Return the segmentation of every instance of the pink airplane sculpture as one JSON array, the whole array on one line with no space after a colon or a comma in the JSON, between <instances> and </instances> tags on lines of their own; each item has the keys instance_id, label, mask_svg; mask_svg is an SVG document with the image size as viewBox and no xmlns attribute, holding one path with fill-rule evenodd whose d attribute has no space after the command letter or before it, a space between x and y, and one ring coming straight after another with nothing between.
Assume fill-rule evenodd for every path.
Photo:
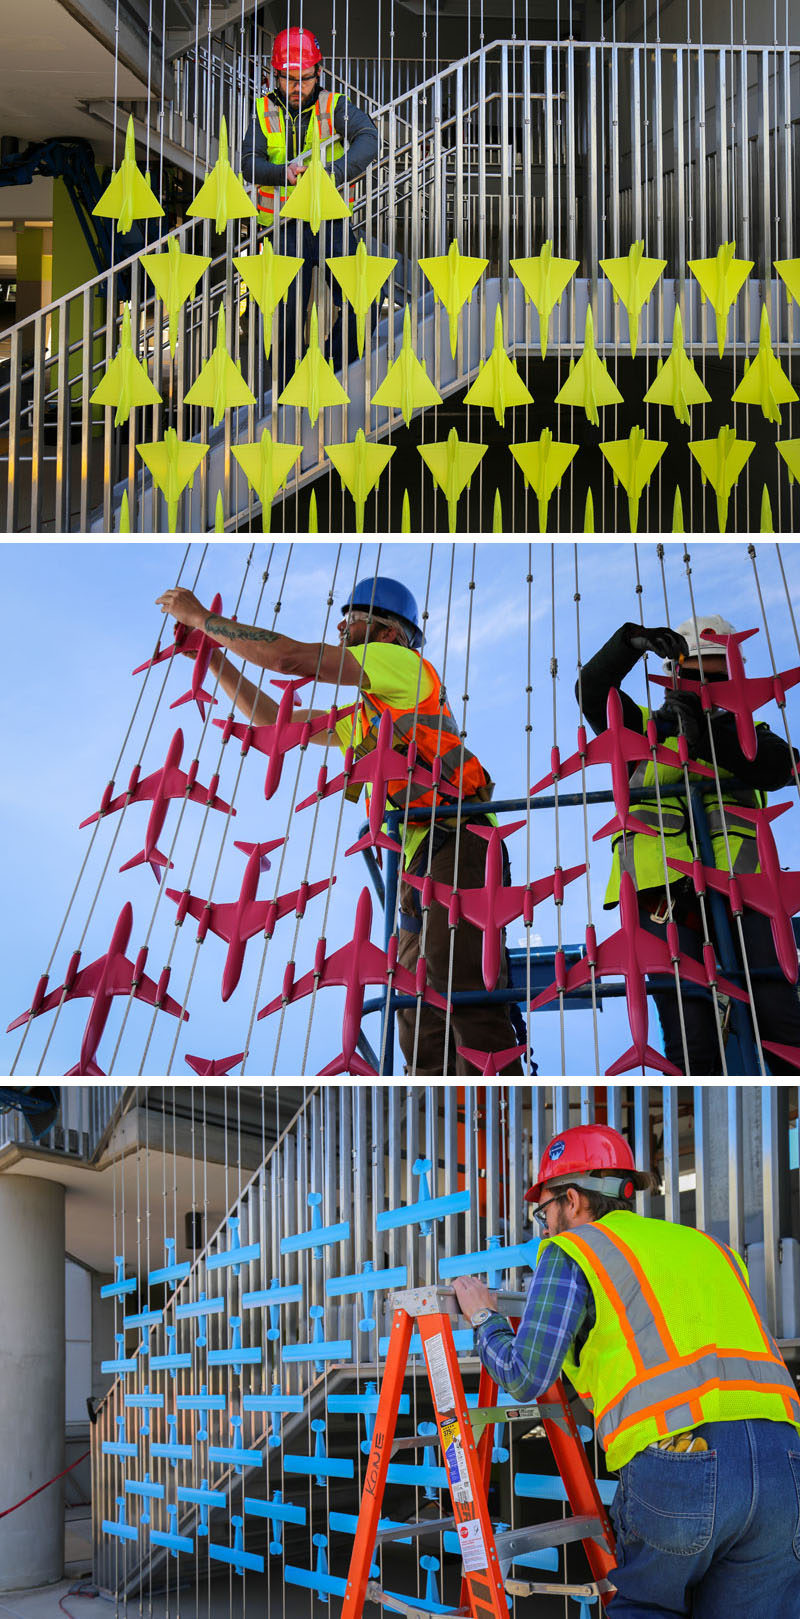
<instances>
[{"instance_id":1,"label":"pink airplane sculpture","mask_svg":"<svg viewBox=\"0 0 800 1619\"><path fill-rule=\"evenodd\" d=\"M257 726L236 722L230 717L226 720L215 719L213 723L224 730L223 741L227 742L231 735L242 741L242 752L246 753L251 746L270 757L264 784L264 797L268 800L273 796L280 782L285 754L296 746L306 746L311 737L329 728L333 737L335 723L353 713L353 708L339 710L335 707L326 713L301 721L292 718L295 695L300 688L309 683L310 677L305 677L296 681L283 683L283 692L274 724Z\"/></svg>"},{"instance_id":2,"label":"pink airplane sculpture","mask_svg":"<svg viewBox=\"0 0 800 1619\"><path fill-rule=\"evenodd\" d=\"M525 1056L527 1048L524 1044L498 1052L489 1053L472 1048L460 1046L456 1048L458 1053L477 1068L483 1077L497 1077L515 1060Z\"/></svg>"},{"instance_id":3,"label":"pink airplane sculpture","mask_svg":"<svg viewBox=\"0 0 800 1619\"><path fill-rule=\"evenodd\" d=\"M230 903L209 902L192 896L187 892L168 888L165 893L179 906L176 921L179 926L188 912L199 921L197 939L201 942L209 929L229 945L223 973L221 995L226 1002L237 987L241 974L247 942L260 931L270 938L277 920L292 911L302 917L308 900L336 882L335 877L311 884L303 882L297 890L270 901L255 899L261 873L270 866L265 856L284 842L283 837L269 842L256 844L238 842L234 845L249 856L245 870L238 899Z\"/></svg>"},{"instance_id":4,"label":"pink airplane sculpture","mask_svg":"<svg viewBox=\"0 0 800 1619\"><path fill-rule=\"evenodd\" d=\"M585 865L558 871L529 885L503 886L502 840L526 824L525 819L501 828L475 824L469 824L469 830L488 840L483 888L461 889L424 877L404 873L404 880L421 893L423 909L434 899L449 909L449 924L454 927L463 919L482 929L482 976L487 991L495 988L500 973L503 927L522 914L527 925L532 921L535 904L553 895L558 903L562 902L564 886L586 871Z\"/></svg>"},{"instance_id":5,"label":"pink airplane sculpture","mask_svg":"<svg viewBox=\"0 0 800 1619\"><path fill-rule=\"evenodd\" d=\"M133 674L137 674L182 652L195 654L189 691L174 701L169 707L174 708L192 700L196 701L201 717L205 718L205 704L217 703L217 699L203 689L203 681L207 673L213 651L221 644L201 630L187 630L186 626L176 623L174 633L174 642L151 659L134 669ZM212 601L209 613L220 614L222 607L222 596L217 592Z\"/></svg>"},{"instance_id":6,"label":"pink airplane sculpture","mask_svg":"<svg viewBox=\"0 0 800 1619\"><path fill-rule=\"evenodd\" d=\"M788 1062L795 1068L800 1070L800 1047L794 1047L783 1044L762 1040L763 1049L770 1052Z\"/></svg>"},{"instance_id":7,"label":"pink airplane sculpture","mask_svg":"<svg viewBox=\"0 0 800 1619\"><path fill-rule=\"evenodd\" d=\"M201 1077L219 1076L229 1074L235 1066L240 1066L245 1056L244 1051L225 1059L217 1059L213 1060L187 1054L183 1060Z\"/></svg>"},{"instance_id":8,"label":"pink airplane sculpture","mask_svg":"<svg viewBox=\"0 0 800 1619\"><path fill-rule=\"evenodd\" d=\"M728 680L704 684L679 670L680 688L698 695L705 711L718 706L732 713L735 717L737 736L744 756L751 761L756 758L758 743L752 713L774 698L779 707L785 707L785 691L800 682L800 665L772 676L749 678L745 676L740 644L757 633L757 629L725 635L705 628L701 633L702 640L724 649L728 672ZM672 685L671 677L651 675L650 679L663 686ZM715 655L709 645L709 655Z\"/></svg>"},{"instance_id":9,"label":"pink airplane sculpture","mask_svg":"<svg viewBox=\"0 0 800 1619\"><path fill-rule=\"evenodd\" d=\"M287 1004L294 1002L313 992L315 988L335 985L347 987L342 1026L342 1051L320 1071L321 1075L344 1074L373 1075L374 1071L356 1054L356 1044L361 1027L365 986L372 984L386 984L388 971L393 970L393 990L411 995L420 994L424 1002L446 1011L448 1003L441 995L426 987L426 963L420 959L414 976L397 964L397 938L392 939L386 952L371 942L372 904L369 889L364 887L357 903L353 940L327 957L324 937L318 941L314 968L294 982L294 963L287 964L281 993L258 1012L260 1020Z\"/></svg>"},{"instance_id":10,"label":"pink airplane sculpture","mask_svg":"<svg viewBox=\"0 0 800 1619\"><path fill-rule=\"evenodd\" d=\"M117 919L107 953L78 972L79 952L75 952L68 966L64 985L45 995L46 977L40 979L30 1010L19 1017L9 1026L8 1033L25 1023L27 1019L58 1007L62 1001L85 996L93 1001L84 1032L78 1064L68 1071L68 1076L104 1076L94 1058L109 1015L112 996L131 995L174 1016L188 1019L189 1015L166 992L171 969L165 968L157 984L143 972L148 948L141 949L134 965L125 955L133 924L133 913L130 903L126 903Z\"/></svg>"},{"instance_id":11,"label":"pink airplane sculpture","mask_svg":"<svg viewBox=\"0 0 800 1619\"><path fill-rule=\"evenodd\" d=\"M131 774L127 791L112 800L113 783L109 783L104 793L100 809L80 823L81 829L133 802L153 801L146 831L144 848L118 869L124 871L145 863L149 864L157 880L161 879L162 869L173 865L157 847L157 841L165 820L170 799L187 798L215 809L236 814L229 804L216 796L217 775L207 789L197 782L198 761L193 759L188 775L179 768L184 744L183 732L178 728L171 740L163 766L143 780L139 779L140 766L136 765Z\"/></svg>"},{"instance_id":12,"label":"pink airplane sculpture","mask_svg":"<svg viewBox=\"0 0 800 1619\"><path fill-rule=\"evenodd\" d=\"M436 759L433 773L425 767L416 765L416 749L413 742L407 754L392 749L393 723L391 714L387 708L381 716L376 745L369 753L354 762L354 749L350 747L346 750L344 771L329 782L327 778L327 768L323 765L319 773L317 790L296 807L299 811L336 792L364 783L370 784L368 820L369 831L345 852L348 856L368 847L385 848L399 853L400 845L382 831L388 783L401 778L405 786L411 768L411 784L429 791L436 784L439 794L457 798L457 793L440 781L441 763Z\"/></svg>"},{"instance_id":13,"label":"pink airplane sculpture","mask_svg":"<svg viewBox=\"0 0 800 1619\"><path fill-rule=\"evenodd\" d=\"M578 751L562 764L557 747L551 750L551 771L530 789L531 796L560 779L579 771L582 764L606 763L611 766L612 788L616 813L613 818L593 835L594 840L622 831L656 836L657 832L630 814L630 787L627 764L653 760L676 767L676 753L657 744L655 721L649 720L646 735L625 728L621 701L617 689L611 687L607 701L608 728L589 742L584 725L578 728ZM686 763L689 758L685 736L678 739L678 764ZM692 773L713 778L713 770L692 760L690 766Z\"/></svg>"},{"instance_id":14,"label":"pink airplane sculpture","mask_svg":"<svg viewBox=\"0 0 800 1619\"><path fill-rule=\"evenodd\" d=\"M666 942L649 933L639 923L637 894L630 874L623 870L620 885L621 927L598 945L593 926L586 929L587 957L567 971L556 953L556 982L530 1003L532 1011L554 999L562 989L566 992L590 983L593 965L596 976L622 975L625 980L626 1002L633 1043L605 1072L607 1076L628 1072L633 1068L650 1066L666 1074L680 1074L680 1070L647 1043L649 1026L645 974L663 974L674 982L674 960L678 958L680 976L707 989L715 981L721 992L745 1002L749 1000L745 992L717 975L712 946L704 946L704 965L681 954L675 924L668 924Z\"/></svg>"},{"instance_id":15,"label":"pink airplane sculpture","mask_svg":"<svg viewBox=\"0 0 800 1619\"><path fill-rule=\"evenodd\" d=\"M760 873L732 876L727 872L705 866L700 862L691 863L669 859L668 866L694 878L696 890L702 894L707 884L727 895L733 914L741 913L743 903L769 918L776 954L785 977L793 984L798 981L798 951L791 918L800 908L800 872L785 871L780 867L779 856L769 824L793 806L786 803L763 809L736 808L736 816L755 824Z\"/></svg>"}]
</instances>

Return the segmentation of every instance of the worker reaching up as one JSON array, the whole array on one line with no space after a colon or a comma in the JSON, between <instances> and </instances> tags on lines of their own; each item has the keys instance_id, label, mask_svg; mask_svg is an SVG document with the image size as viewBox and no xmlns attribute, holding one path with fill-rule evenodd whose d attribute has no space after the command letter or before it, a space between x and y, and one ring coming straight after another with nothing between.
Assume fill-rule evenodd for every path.
<instances>
[{"instance_id":1,"label":"worker reaching up","mask_svg":"<svg viewBox=\"0 0 800 1619\"><path fill-rule=\"evenodd\" d=\"M357 758L374 749L382 713L391 712L394 749L405 754L414 742L419 762L429 768L439 758L443 782L464 800L490 800L493 784L486 770L464 743L436 668L423 654L417 603L403 582L380 575L360 581L342 607L338 645L303 642L210 613L188 589L167 589L157 602L180 623L203 631L229 647L232 655L290 677L308 676L343 689L347 701L356 687L356 717L340 721L335 734L343 752L352 744ZM397 1010L399 1042L409 1071L426 1076L475 1074L480 1071L456 1052L459 1045L487 1053L505 1052L525 1041L524 1024L513 1026L507 1004L453 1005L445 1051L445 1014L427 1005ZM411 788L409 807L430 808L430 818L407 822L403 845L403 872L466 888L483 887L487 843L467 827L470 813L460 819L452 812L452 797ZM426 914L424 951L429 986L445 995L452 991L483 991L481 930L464 920L451 930L447 908L433 899ZM249 682L220 650L212 653L211 666L223 689L255 726L275 723L276 701ZM413 973L419 960L423 919L414 887L401 880L398 963ZM390 785L387 806L405 810L408 777ZM504 951L497 988L507 985L507 964ZM324 728L309 739L319 745L328 745ZM297 711L294 717L302 720L325 711ZM521 1075L518 1059L503 1072Z\"/></svg>"},{"instance_id":2,"label":"worker reaching up","mask_svg":"<svg viewBox=\"0 0 800 1619\"><path fill-rule=\"evenodd\" d=\"M677 755L679 735L685 735L690 758L717 766L721 784L689 775L693 785L700 785L717 868L729 872L728 849L735 874L758 872L755 825L737 814L738 807L764 807L767 791L786 787L793 778L793 750L763 722L756 723L757 753L748 761L739 744L734 716L716 706L705 712L697 695L680 687L679 677L654 715L659 744L676 752L675 767L647 762L631 766L630 785L635 788L655 787L656 771L661 797L661 822L657 798L631 806L636 819L653 828L656 836L629 833L614 836L612 868L605 899L606 909L618 905L621 871L629 871L638 893L640 921L644 929L665 940L668 920L667 883L682 952L702 961L702 919L693 881L665 864L665 858L691 862L695 853L686 797L668 797L669 784L683 782L684 772ZM583 667L575 691L585 717L597 734L607 727L606 703L610 689L618 688L626 727L644 734L650 712L620 689L622 681L647 651L664 658L664 670L674 678L678 671L710 684L727 678L726 657L708 642L697 643L704 627L728 635L734 628L719 615L689 620L676 630L625 623ZM780 971L768 917L746 907L740 918L749 965L773 969L775 974L751 979L760 1038L800 1047L800 1000L796 989ZM685 996L682 1005L690 1075L721 1075L723 1067L713 1004L709 996ZM684 1051L677 992L673 986L654 990L667 1057L684 1072ZM776 1055L768 1054L772 1073L793 1073L796 1069ZM730 929L739 953L738 927Z\"/></svg>"},{"instance_id":3,"label":"worker reaching up","mask_svg":"<svg viewBox=\"0 0 800 1619\"><path fill-rule=\"evenodd\" d=\"M610 1510L617 1541L617 1568L608 1576L617 1589L606 1610L610 1619L773 1619L800 1615L800 1397L780 1353L748 1289L745 1265L724 1243L690 1227L640 1216L634 1210L635 1190L654 1186L654 1176L637 1170L629 1145L616 1130L598 1123L567 1129L550 1142L542 1158L536 1183L526 1195L544 1235L516 1337L488 1288L473 1277L453 1283L463 1313L472 1321L479 1358L500 1387L521 1403L537 1399L563 1372L594 1417L597 1436L620 1482Z\"/></svg>"},{"instance_id":4,"label":"worker reaching up","mask_svg":"<svg viewBox=\"0 0 800 1619\"><path fill-rule=\"evenodd\" d=\"M287 195L303 173L310 150L312 120L317 122L324 161L339 189L348 188L373 163L378 151L378 132L369 115L341 94L321 87L322 51L316 35L306 28L292 27L276 34L271 57L272 82L265 87L243 141L243 176L257 188L258 222L270 226ZM282 389L300 358L302 327L310 297L313 271L325 258L355 252L359 240L344 220L324 222L320 233L315 235L308 222L303 222L299 248L296 221L288 221L280 229L276 252L303 257L300 299L300 334L297 328L295 287L280 308L279 335L275 360L277 386ZM345 305L338 281L330 277L330 293L339 314L332 331L330 359L335 371L342 368L344 327L347 326L347 351L350 361L356 357L356 315L349 304Z\"/></svg>"}]
</instances>

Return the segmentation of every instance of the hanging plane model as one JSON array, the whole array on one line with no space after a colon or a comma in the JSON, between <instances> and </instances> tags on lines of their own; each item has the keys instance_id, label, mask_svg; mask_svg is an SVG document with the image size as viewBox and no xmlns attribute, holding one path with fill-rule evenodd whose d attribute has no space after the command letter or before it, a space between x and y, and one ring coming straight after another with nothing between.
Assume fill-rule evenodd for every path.
<instances>
[{"instance_id":1,"label":"hanging plane model","mask_svg":"<svg viewBox=\"0 0 800 1619\"><path fill-rule=\"evenodd\" d=\"M449 909L449 926L457 926L462 919L482 929L482 974L485 987L490 991L496 987L500 971L503 945L502 929L520 915L528 926L532 922L535 904L553 895L559 904L563 898L564 886L587 871L584 864L562 871L559 867L555 872L528 885L503 885L502 840L528 823L524 819L503 828L469 823L468 829L487 841L484 884L481 888L463 889L406 872L403 879L420 892L423 910L435 899Z\"/></svg>"},{"instance_id":2,"label":"hanging plane model","mask_svg":"<svg viewBox=\"0 0 800 1619\"><path fill-rule=\"evenodd\" d=\"M260 875L269 865L267 855L286 840L279 838L263 843L236 842L235 846L249 855L238 899L229 903L218 903L194 897L188 892L167 888L167 896L178 905L177 926L182 923L187 913L193 915L199 922L197 938L201 943L209 929L229 945L222 980L221 999L227 1002L239 983L247 942L261 931L270 939L277 920L292 911L302 918L308 901L337 881L335 877L311 884L303 882L297 890L270 901L255 899Z\"/></svg>"},{"instance_id":3,"label":"hanging plane model","mask_svg":"<svg viewBox=\"0 0 800 1619\"><path fill-rule=\"evenodd\" d=\"M268 800L274 795L280 783L285 753L297 746L305 747L312 736L329 728L333 740L335 724L352 714L354 708L339 710L335 707L323 714L301 720L292 718L295 695L299 689L310 682L311 677L304 677L295 681L281 682L284 687L274 724L257 725L216 719L212 723L223 729L225 742L232 735L243 742L242 752L246 753L251 746L268 756L269 761L264 784L264 797Z\"/></svg>"},{"instance_id":4,"label":"hanging plane model","mask_svg":"<svg viewBox=\"0 0 800 1619\"><path fill-rule=\"evenodd\" d=\"M143 972L148 947L140 951L135 964L124 956L133 926L133 906L128 902L123 907L116 922L107 952L85 968L78 970L80 952L75 952L69 963L63 985L48 994L38 996L43 987L41 979L31 1008L10 1024L7 1033L24 1024L28 1018L57 1008L63 1000L90 996L93 1002L84 1032L78 1064L68 1071L68 1076L105 1076L94 1059L107 1021L113 996L130 995L186 1021L190 1014L166 993L170 969L164 969L158 984Z\"/></svg>"},{"instance_id":5,"label":"hanging plane model","mask_svg":"<svg viewBox=\"0 0 800 1619\"><path fill-rule=\"evenodd\" d=\"M758 747L753 712L774 698L779 707L785 707L785 691L800 682L800 665L772 676L748 678L744 672L740 643L759 633L756 629L724 635L704 627L700 639L711 644L706 650L713 656L713 644L725 651L729 679L708 684L692 678L678 669L679 687L698 696L705 712L717 706L734 714L738 741L744 755L750 761L755 760ZM654 674L650 678L659 685L670 686L673 677Z\"/></svg>"},{"instance_id":6,"label":"hanging plane model","mask_svg":"<svg viewBox=\"0 0 800 1619\"><path fill-rule=\"evenodd\" d=\"M355 1052L361 1028L365 987L372 984L385 984L391 971L393 991L420 996L425 1003L447 1011L448 1002L426 985L426 963L420 959L415 975L397 965L397 940L395 935L386 952L371 942L372 904L369 888L364 887L361 892L356 909L353 939L327 957L324 937L318 943L314 968L294 982L294 962L288 964L281 993L259 1011L258 1018L263 1019L286 1004L290 1004L320 988L332 985L346 987L346 993L342 1027L342 1051L319 1072L324 1076L349 1073L368 1077L375 1073Z\"/></svg>"},{"instance_id":7,"label":"hanging plane model","mask_svg":"<svg viewBox=\"0 0 800 1619\"><path fill-rule=\"evenodd\" d=\"M416 764L416 748L412 742L407 755L392 748L393 722L391 713L387 708L381 716L376 745L369 753L354 762L354 750L351 745L345 752L345 769L330 782L327 778L327 767L323 765L319 773L317 790L295 807L299 811L337 792L366 784L370 785L368 813L369 828L367 833L345 852L350 855L368 847L383 848L399 853L400 845L381 830L389 787L400 778L403 784L403 792L410 773L410 784L429 791L435 786L440 796L457 797L456 791L442 783L440 778L441 762L436 760L433 773Z\"/></svg>"},{"instance_id":8,"label":"hanging plane model","mask_svg":"<svg viewBox=\"0 0 800 1619\"><path fill-rule=\"evenodd\" d=\"M139 779L139 765L135 765L126 791L112 800L107 789L99 810L79 824L82 829L103 817L136 802L152 801L143 849L119 868L122 872L145 863L149 864L157 881L161 881L162 869L174 864L157 848L157 841L163 826L171 799L187 798L211 808L235 815L237 811L216 795L217 776L213 778L207 789L196 781L198 761L193 759L188 775L179 768L184 744L183 730L178 729L171 740L163 766L143 780Z\"/></svg>"},{"instance_id":9,"label":"hanging plane model","mask_svg":"<svg viewBox=\"0 0 800 1619\"><path fill-rule=\"evenodd\" d=\"M657 836L655 829L646 825L630 813L630 787L628 769L630 763L655 760L673 767L690 761L685 736L678 737L678 753L656 744L654 722L648 722L648 732L644 734L630 730L625 725L619 692L613 686L608 693L607 706L608 728L589 742L584 725L578 728L578 751L562 764L556 747L551 752L552 770L529 790L532 796L547 786L578 771L583 764L607 763L611 768L613 793L616 813L613 818L593 835L594 840L619 832ZM713 778L714 772L709 767L690 760L691 773Z\"/></svg>"},{"instance_id":10,"label":"hanging plane model","mask_svg":"<svg viewBox=\"0 0 800 1619\"><path fill-rule=\"evenodd\" d=\"M169 706L173 708L194 700L197 704L201 718L205 719L205 704L217 703L217 699L203 690L203 681L208 671L212 653L221 644L201 630L188 630L186 626L176 622L173 645L163 649L152 658L132 671L135 675L173 657L178 653L195 654L190 689ZM222 605L221 594L216 593L211 603L210 614L221 615Z\"/></svg>"},{"instance_id":11,"label":"hanging plane model","mask_svg":"<svg viewBox=\"0 0 800 1619\"><path fill-rule=\"evenodd\" d=\"M556 952L556 981L531 1002L531 1012L554 999L562 991L567 993L590 982L593 969L595 977L622 975L625 980L625 996L633 1043L605 1072L610 1076L649 1066L665 1074L675 1075L683 1072L648 1044L649 1022L645 979L648 974L664 975L673 985L676 962L681 977L709 990L714 982L720 992L745 1002L749 999L744 991L718 975L711 945L704 946L704 965L681 953L676 929L673 938L669 935L676 924L668 924L666 942L646 931L640 924L636 889L629 872L622 871L620 885L621 927L598 945L592 925L586 929L587 955L566 972Z\"/></svg>"}]
</instances>

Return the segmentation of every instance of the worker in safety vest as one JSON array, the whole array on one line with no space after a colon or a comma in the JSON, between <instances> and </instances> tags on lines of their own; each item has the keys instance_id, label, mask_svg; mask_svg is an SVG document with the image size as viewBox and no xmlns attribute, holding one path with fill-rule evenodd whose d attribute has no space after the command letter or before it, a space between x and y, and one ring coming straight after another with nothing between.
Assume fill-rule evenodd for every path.
<instances>
[{"instance_id":1,"label":"worker in safety vest","mask_svg":"<svg viewBox=\"0 0 800 1619\"><path fill-rule=\"evenodd\" d=\"M598 1124L569 1128L552 1140L542 1158L536 1183L525 1195L545 1235L516 1337L487 1286L471 1277L454 1281L460 1307L474 1327L479 1358L500 1387L520 1403L537 1399L563 1372L593 1416L598 1438L620 1482L610 1511L617 1541L616 1592L606 1609L611 1619L767 1619L800 1614L800 1400L793 1380L748 1289L745 1265L724 1243L690 1227L639 1216L633 1206L635 1189L653 1185L654 1177L636 1170L630 1147L617 1130Z\"/></svg>"},{"instance_id":2,"label":"worker in safety vest","mask_svg":"<svg viewBox=\"0 0 800 1619\"><path fill-rule=\"evenodd\" d=\"M320 87L322 54L318 38L307 28L292 27L276 34L271 57L272 81L258 101L244 140L244 176L255 186L259 223L271 225L281 205L304 172L310 151L312 119L317 121L324 160L337 186L352 200L352 183L373 163L378 151L378 132L367 114L339 93ZM326 258L356 251L358 239L346 221L326 221L317 235L306 222L287 221L279 233L275 251L304 258L299 298L301 332L311 291L313 269ZM286 302L281 304L276 361L278 387L284 386L299 360L297 288L292 286ZM327 283L339 314L332 331L330 359L335 371L342 368L344 325L347 329L347 352L351 361L356 355L356 315L349 304L344 305L340 285L332 275Z\"/></svg>"},{"instance_id":3,"label":"worker in safety vest","mask_svg":"<svg viewBox=\"0 0 800 1619\"><path fill-rule=\"evenodd\" d=\"M436 669L424 656L416 599L402 582L380 575L358 582L342 609L338 645L303 642L212 614L186 588L169 589L158 600L159 606L188 627L201 629L230 648L231 654L286 676L308 676L344 689L343 703L353 701L349 687L355 687L356 713L338 723L335 734L343 752L352 745L357 758L374 749L381 715L387 708L393 717L393 747L404 754L415 741L419 763L428 767L439 757L443 782L461 792L463 800L490 800L493 784L482 764L464 744ZM501 1003L453 1007L445 1052L445 1014L420 1002L419 1019L416 1008L398 1009L398 1036L408 1069L419 1075L474 1074L481 1071L455 1051L459 1045L486 1052L501 1052L526 1042L525 1027L518 1012ZM483 886L487 843L466 828L469 812L460 824L450 808L453 798L411 788L409 806L430 806L430 819L401 826L404 871L463 888ZM462 920L454 931L452 974L450 968L451 932L447 908L433 900L427 911L424 952L428 985L445 995L450 990L483 990L481 930ZM254 725L273 724L278 710L274 699L247 680L222 652L213 653L210 666L224 690ZM415 889L402 880L398 963L414 973L419 957L423 922ZM408 786L407 777L389 783L387 804L405 810ZM326 710L297 710L293 719L314 718ZM328 746L326 729L309 738L316 745ZM517 1058L503 1072L520 1075L523 1071ZM503 962L497 988L507 985L507 963Z\"/></svg>"},{"instance_id":4,"label":"worker in safety vest","mask_svg":"<svg viewBox=\"0 0 800 1619\"><path fill-rule=\"evenodd\" d=\"M661 818L657 799L631 805L634 817L654 829L655 836L627 833L614 836L612 867L605 898L606 909L618 905L621 871L628 870L638 891L640 920L646 930L665 939L669 915L667 883L682 952L702 961L702 915L692 879L664 864L669 859L691 862L695 856L688 799L667 796L670 783L684 782L684 771L678 759L679 735L685 735L690 757L717 766L720 784L689 774L692 785L700 785L717 868L736 873L757 873L756 826L736 814L738 807L757 808L767 804L767 791L784 787L792 781L796 753L762 721L756 724L757 752L754 760L747 760L739 744L734 715L716 707L704 712L698 695L680 688L680 672L709 684L727 679L726 658L700 637L705 627L724 635L734 632L727 621L717 615L689 620L674 631L666 627L646 628L630 622L623 625L583 668L575 689L584 716L598 734L607 727L606 699L647 651L659 655L676 688L666 690L663 705L653 715L659 744L676 753L675 768L647 761L631 766L630 787L646 788L659 779ZM800 1046L800 1002L796 987L783 976L778 963L768 918L746 907L740 920L749 965L774 969L774 976L751 979L760 1037L777 1043ZM712 997L684 995L681 999L690 1074L698 1076L724 1072ZM654 990L667 1056L682 1073L685 1067L678 997L673 986ZM619 689L625 727L644 734L650 712ZM767 1054L772 1073L794 1073L792 1066L773 1054ZM741 951L736 919L730 925L735 945ZM711 905L706 899L706 915L711 926Z\"/></svg>"}]
</instances>

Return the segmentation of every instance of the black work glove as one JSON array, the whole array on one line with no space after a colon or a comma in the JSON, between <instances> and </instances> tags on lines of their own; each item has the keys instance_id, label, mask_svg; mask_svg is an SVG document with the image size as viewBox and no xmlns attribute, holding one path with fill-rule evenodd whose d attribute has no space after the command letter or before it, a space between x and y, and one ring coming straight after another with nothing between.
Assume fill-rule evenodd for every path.
<instances>
[{"instance_id":1,"label":"black work glove","mask_svg":"<svg viewBox=\"0 0 800 1619\"><path fill-rule=\"evenodd\" d=\"M665 659L675 662L682 656L687 657L689 653L688 643L684 637L667 627L648 628L631 624L627 631L627 639L632 650L640 654L652 652Z\"/></svg>"},{"instance_id":2,"label":"black work glove","mask_svg":"<svg viewBox=\"0 0 800 1619\"><path fill-rule=\"evenodd\" d=\"M695 694L687 691L667 689L663 706L655 716L659 737L678 736L682 730L685 735L690 752L694 754L702 742L705 729L703 712L700 698Z\"/></svg>"}]
</instances>

